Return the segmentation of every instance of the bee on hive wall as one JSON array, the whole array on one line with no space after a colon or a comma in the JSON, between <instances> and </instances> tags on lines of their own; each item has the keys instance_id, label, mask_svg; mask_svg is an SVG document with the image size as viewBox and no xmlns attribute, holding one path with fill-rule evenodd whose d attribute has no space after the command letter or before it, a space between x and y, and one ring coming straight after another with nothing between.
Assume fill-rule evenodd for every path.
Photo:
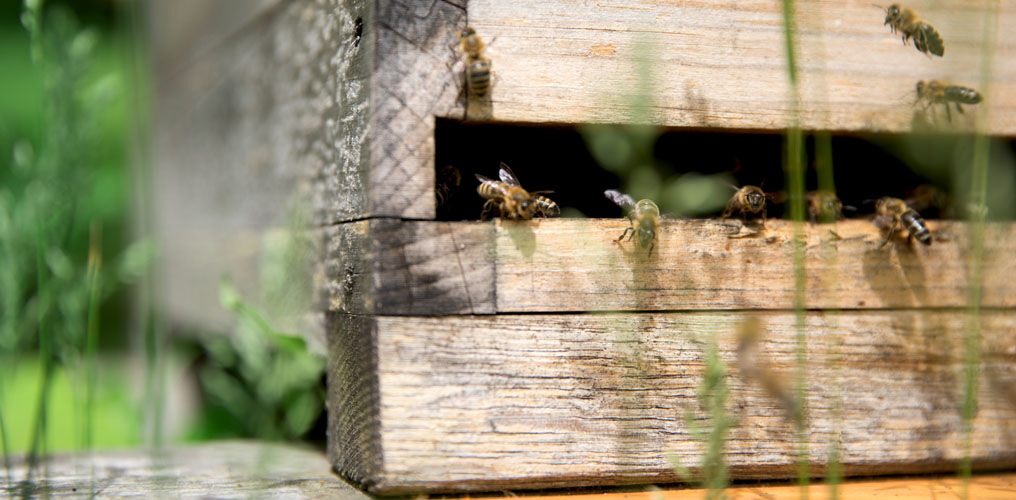
<instances>
[{"instance_id":1,"label":"bee on hive wall","mask_svg":"<svg viewBox=\"0 0 1016 500\"><path fill-rule=\"evenodd\" d=\"M606 190L604 196L622 208L629 220L630 225L617 240L621 241L627 234L629 240L637 236L637 245L641 248L647 248L650 255L655 245L656 234L659 226L660 211L656 203L648 199L642 199L637 202L629 195L615 190Z\"/></svg>"},{"instance_id":2,"label":"bee on hive wall","mask_svg":"<svg viewBox=\"0 0 1016 500\"><path fill-rule=\"evenodd\" d=\"M766 220L766 200L767 196L763 190L756 186L747 185L738 189L733 196L729 199L725 210L722 215L724 219L729 217L736 212L740 214L746 221L750 217L760 217L763 228Z\"/></svg>"},{"instance_id":3,"label":"bee on hive wall","mask_svg":"<svg viewBox=\"0 0 1016 500\"><path fill-rule=\"evenodd\" d=\"M954 105L957 111L964 113L961 104L976 104L982 102L982 97L979 92L971 88L955 85L946 84L937 80L930 80L926 82L922 80L916 83L917 99L915 105L924 102L925 111L936 104L942 104L945 109L947 121L951 121L950 104ZM933 118L936 116L932 107Z\"/></svg>"},{"instance_id":4,"label":"bee on hive wall","mask_svg":"<svg viewBox=\"0 0 1016 500\"><path fill-rule=\"evenodd\" d=\"M502 162L499 171L500 182L476 173L476 177L480 182L477 188L478 194L486 200L481 215L481 219L486 219L490 211L496 208L501 218L526 220L538 215L545 217L552 217L560 214L560 209L557 204L550 199L535 192L531 193L522 188L517 178L508 165Z\"/></svg>"},{"instance_id":5,"label":"bee on hive wall","mask_svg":"<svg viewBox=\"0 0 1016 500\"><path fill-rule=\"evenodd\" d=\"M480 97L486 95L490 88L491 70L491 60L484 56L485 45L473 28L467 27L460 33L460 45L466 56L466 72L468 88L473 95Z\"/></svg>"},{"instance_id":6,"label":"bee on hive wall","mask_svg":"<svg viewBox=\"0 0 1016 500\"><path fill-rule=\"evenodd\" d=\"M886 237L881 246L886 245L896 231L905 228L908 232L908 240L915 239L926 245L930 245L932 238L923 218L901 199L890 197L882 197L875 202L876 214L874 222L876 226L887 231Z\"/></svg>"},{"instance_id":7,"label":"bee on hive wall","mask_svg":"<svg viewBox=\"0 0 1016 500\"><path fill-rule=\"evenodd\" d=\"M919 18L915 12L910 9L902 7L898 4L891 4L886 10L885 24L889 25L893 34L900 32L905 46L909 39L913 38L915 48L922 53L943 56L944 52L944 43L941 36L934 27Z\"/></svg>"}]
</instances>

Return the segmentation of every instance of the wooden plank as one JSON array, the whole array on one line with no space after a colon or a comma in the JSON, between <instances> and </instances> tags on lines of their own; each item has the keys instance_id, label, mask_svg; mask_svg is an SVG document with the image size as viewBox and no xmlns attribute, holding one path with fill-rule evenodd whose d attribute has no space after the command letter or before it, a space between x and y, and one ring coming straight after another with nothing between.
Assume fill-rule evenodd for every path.
<instances>
[{"instance_id":1,"label":"wooden plank","mask_svg":"<svg viewBox=\"0 0 1016 500\"><path fill-rule=\"evenodd\" d=\"M56 455L40 464L40 468L30 472L23 459L15 456L11 468L4 471L8 480L0 482L0 492L6 492L8 498L58 497L141 498L145 497L206 498L249 498L253 496L318 499L367 500L368 496L335 477L325 456L318 450L293 445L244 441L221 441L172 447L160 450L142 449Z\"/></svg>"},{"instance_id":2,"label":"wooden plank","mask_svg":"<svg viewBox=\"0 0 1016 500\"><path fill-rule=\"evenodd\" d=\"M769 219L765 231L755 234L735 220L663 220L652 255L637 250L631 242L616 242L629 223L624 219L551 219L526 222L460 222L382 221L360 222L328 229L327 272L322 282L322 302L331 310L361 314L424 315L461 313L753 309L794 309L793 223ZM940 238L930 246L908 245L902 238L880 248L885 236L868 220L846 220L831 224L804 224L806 286L803 305L810 309L958 308L967 307L969 251L966 222L928 221L929 226ZM1016 285L1008 277L1016 274L1016 224L988 224L981 305L988 307L1016 307Z\"/></svg>"},{"instance_id":3,"label":"wooden plank","mask_svg":"<svg viewBox=\"0 0 1016 500\"><path fill-rule=\"evenodd\" d=\"M849 481L839 485L839 498L861 498L873 500L908 500L944 498L964 498L964 491L968 498L987 500L1006 500L1016 497L1016 474L1009 473L973 476L966 485L959 477L923 477ZM807 487L807 494L803 496L800 486L782 485L767 485L735 486L724 490L725 497L740 500L797 500L804 498L819 500L833 499L829 486L824 484L812 484ZM706 497L707 490L699 489L657 489L649 491L601 494L541 495L540 500L698 500Z\"/></svg>"},{"instance_id":4,"label":"wooden plank","mask_svg":"<svg viewBox=\"0 0 1016 500\"><path fill-rule=\"evenodd\" d=\"M378 360L376 323L369 318L328 312L326 320L328 356L327 379L327 454L332 465L338 472L355 483L368 488L380 473L382 454L379 431L380 405L378 394L377 372Z\"/></svg>"},{"instance_id":5,"label":"wooden plank","mask_svg":"<svg viewBox=\"0 0 1016 500\"><path fill-rule=\"evenodd\" d=\"M433 219L435 215L434 180L434 144L435 116L463 117L465 112L461 91L463 82L452 69L459 56L456 51L458 35L465 26L466 12L463 6L448 0L424 2L403 2L381 0L373 3L377 18L371 24L374 28L374 64L371 84L369 170L370 205L366 213L373 215Z\"/></svg>"},{"instance_id":6,"label":"wooden plank","mask_svg":"<svg viewBox=\"0 0 1016 500\"><path fill-rule=\"evenodd\" d=\"M793 222L781 220L768 220L765 231L755 235L734 220L664 220L652 255L647 258L629 243L615 243L629 223L622 219L578 220L559 219L525 223L497 222L497 311L515 312L707 309L793 309L794 301ZM909 245L901 239L880 249L884 235L868 220L847 220L831 224L804 224L806 242L804 307L813 309L965 307L967 301L970 254L965 222L929 221L929 229L950 241L935 241L931 246ZM1016 307L1016 288L1010 277L1016 273L1016 225L989 225L986 233L982 306Z\"/></svg>"},{"instance_id":7,"label":"wooden plank","mask_svg":"<svg viewBox=\"0 0 1016 500\"><path fill-rule=\"evenodd\" d=\"M422 221L411 222L385 219L378 219L339 225L326 230L327 246L325 257L326 280L322 292L330 310L361 314L488 314L494 312L494 294L493 225L476 222L457 223Z\"/></svg>"},{"instance_id":8,"label":"wooden plank","mask_svg":"<svg viewBox=\"0 0 1016 500\"><path fill-rule=\"evenodd\" d=\"M373 492L494 490L677 481L667 458L671 453L695 470L704 447L691 436L685 414L690 410L700 425L710 425L696 398L703 374L703 352L710 339L716 338L730 390L726 408L735 421L727 439L726 456L733 478L782 478L795 476L795 432L780 403L755 380L737 369L737 341L733 334L744 312L634 313L630 314L457 316L436 318L383 316L369 319L330 314L330 345L374 339L376 370L345 371L330 378L332 418L364 403L337 404L335 392L376 383L377 426L378 466L364 484ZM808 451L813 474L822 475L830 444L840 435L843 470L848 475L890 474L954 470L964 451L962 410L964 313L959 311L846 311L839 313L808 312L803 319L808 352L806 391ZM972 456L977 469L1016 466L1016 403L982 381L972 436ZM1007 385L1016 380L1016 318L1011 313L987 311L981 315L981 370ZM795 360L795 314L788 312L757 313L764 328L758 356L781 378L791 371ZM334 456L348 449L333 443L347 438L332 428L332 461L341 472L350 461ZM363 337L349 338L350 320Z\"/></svg>"},{"instance_id":9,"label":"wooden plank","mask_svg":"<svg viewBox=\"0 0 1016 500\"><path fill-rule=\"evenodd\" d=\"M649 121L668 126L780 129L791 124L792 110L787 73L781 4L777 2L747 2L732 0L709 2L618 1L608 5L570 0L511 2L496 0L469 0L469 24L489 42L494 78L489 109L477 118L507 121L566 123ZM948 80L984 91L985 102L967 109L986 115L986 131L1007 136L1016 133L1016 41L1004 34L1016 23L1016 1L980 2L915 0L907 3L940 32L947 43L944 57L929 57L907 46L883 24L884 13L867 1L807 0L795 2L802 125L807 129L887 131L910 131L913 117L916 81L932 79ZM993 49L988 87L980 80L986 8L998 4L997 39ZM971 128L974 118L970 115L951 124L956 128Z\"/></svg>"}]
</instances>

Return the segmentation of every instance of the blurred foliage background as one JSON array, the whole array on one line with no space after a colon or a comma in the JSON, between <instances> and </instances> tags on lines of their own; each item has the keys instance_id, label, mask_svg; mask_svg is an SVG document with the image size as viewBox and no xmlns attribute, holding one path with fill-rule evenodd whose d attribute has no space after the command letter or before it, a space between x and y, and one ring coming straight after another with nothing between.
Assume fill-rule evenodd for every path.
<instances>
[{"instance_id":1,"label":"blurred foliage background","mask_svg":"<svg viewBox=\"0 0 1016 500\"><path fill-rule=\"evenodd\" d=\"M0 138L0 447L6 464L13 455L26 454L30 462L47 452L160 444L184 440L236 437L323 439L323 356L311 353L299 332L287 331L285 318L309 304L306 279L294 279L291 270L310 256L306 239L282 238L262 264L265 297L277 310L256 311L224 277L221 293L223 307L235 314L235 329L227 332L168 332L152 300L152 269L157 263L160 245L148 235L150 204L144 197L150 177L146 155L149 88L141 2L99 0L59 1L25 0L0 3Z\"/></svg>"}]
</instances>

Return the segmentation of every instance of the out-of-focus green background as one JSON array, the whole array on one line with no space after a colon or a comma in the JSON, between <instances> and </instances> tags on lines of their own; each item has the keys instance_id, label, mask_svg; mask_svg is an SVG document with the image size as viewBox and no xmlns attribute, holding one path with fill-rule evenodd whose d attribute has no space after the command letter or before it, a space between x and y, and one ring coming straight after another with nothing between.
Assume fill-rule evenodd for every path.
<instances>
[{"instance_id":1,"label":"out-of-focus green background","mask_svg":"<svg viewBox=\"0 0 1016 500\"><path fill-rule=\"evenodd\" d=\"M0 348L0 444L5 460L13 455L160 444L188 440L236 437L323 439L323 358L310 353L298 332L277 332L272 317L250 306L225 278L221 288L222 307L235 314L235 328L227 332L170 332L153 301L152 270L159 258L159 243L149 235L150 202L141 194L151 188L147 152L150 96L142 3L133 0L5 1L0 6Z\"/></svg>"}]
</instances>

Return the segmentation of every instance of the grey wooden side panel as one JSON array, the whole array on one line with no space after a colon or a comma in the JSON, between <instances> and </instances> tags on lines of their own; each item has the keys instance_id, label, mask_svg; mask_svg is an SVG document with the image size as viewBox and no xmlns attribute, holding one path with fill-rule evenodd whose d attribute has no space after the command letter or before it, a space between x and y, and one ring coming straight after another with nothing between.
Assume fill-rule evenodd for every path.
<instances>
[{"instance_id":1,"label":"grey wooden side panel","mask_svg":"<svg viewBox=\"0 0 1016 500\"><path fill-rule=\"evenodd\" d=\"M433 219L435 213L434 188L434 116L463 116L462 75L456 71L458 33L465 27L466 13L464 6L441 0L403 3L389 0L381 0L375 3L377 17L373 22L376 55L373 80L371 84L370 209L372 215Z\"/></svg>"},{"instance_id":2,"label":"grey wooden side panel","mask_svg":"<svg viewBox=\"0 0 1016 500\"><path fill-rule=\"evenodd\" d=\"M373 219L338 225L325 229L325 278L320 302L330 310L358 314L409 314L430 315L453 314L489 314L494 312L495 298L495 278L493 252L494 228L492 224L463 222L406 221L387 219Z\"/></svg>"},{"instance_id":3,"label":"grey wooden side panel","mask_svg":"<svg viewBox=\"0 0 1016 500\"><path fill-rule=\"evenodd\" d=\"M383 457L381 447L379 420L380 416L377 374L377 331L376 320L367 317L328 312L326 319L328 354L327 389L328 442L327 451L330 462L341 475L367 488L380 476Z\"/></svg>"}]
</instances>

